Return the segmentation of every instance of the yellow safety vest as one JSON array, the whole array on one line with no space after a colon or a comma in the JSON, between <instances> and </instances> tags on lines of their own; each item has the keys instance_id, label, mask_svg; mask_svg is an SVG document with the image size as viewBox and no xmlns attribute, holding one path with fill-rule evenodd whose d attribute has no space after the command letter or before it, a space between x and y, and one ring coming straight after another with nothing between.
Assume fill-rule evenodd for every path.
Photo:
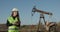
<instances>
[{"instance_id":1,"label":"yellow safety vest","mask_svg":"<svg viewBox=\"0 0 60 32\"><path fill-rule=\"evenodd\" d=\"M8 19L9 23L14 23L18 21L17 16L14 20L13 17L10 16Z\"/></svg>"},{"instance_id":2,"label":"yellow safety vest","mask_svg":"<svg viewBox=\"0 0 60 32\"><path fill-rule=\"evenodd\" d=\"M8 27L8 32L19 32L18 27L14 25ZM13 23L17 21L18 21L17 16L14 21L13 17L9 17L8 19L9 23Z\"/></svg>"}]
</instances>

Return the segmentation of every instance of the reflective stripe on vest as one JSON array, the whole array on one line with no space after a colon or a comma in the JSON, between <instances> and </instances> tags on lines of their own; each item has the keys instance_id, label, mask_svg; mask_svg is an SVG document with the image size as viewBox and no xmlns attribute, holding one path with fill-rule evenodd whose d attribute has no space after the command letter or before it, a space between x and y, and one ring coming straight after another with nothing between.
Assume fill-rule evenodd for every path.
<instances>
[{"instance_id":1,"label":"reflective stripe on vest","mask_svg":"<svg viewBox=\"0 0 60 32\"><path fill-rule=\"evenodd\" d=\"M8 28L8 32L19 32L19 31L18 27L17 27L13 25L14 26L9 26Z\"/></svg>"},{"instance_id":2,"label":"reflective stripe on vest","mask_svg":"<svg viewBox=\"0 0 60 32\"><path fill-rule=\"evenodd\" d=\"M18 21L17 16L14 20L13 17L9 17L8 19L9 23L14 23Z\"/></svg>"},{"instance_id":3,"label":"reflective stripe on vest","mask_svg":"<svg viewBox=\"0 0 60 32\"><path fill-rule=\"evenodd\" d=\"M18 30L18 27L16 26L9 26L9 28L7 29L12 30Z\"/></svg>"}]
</instances>

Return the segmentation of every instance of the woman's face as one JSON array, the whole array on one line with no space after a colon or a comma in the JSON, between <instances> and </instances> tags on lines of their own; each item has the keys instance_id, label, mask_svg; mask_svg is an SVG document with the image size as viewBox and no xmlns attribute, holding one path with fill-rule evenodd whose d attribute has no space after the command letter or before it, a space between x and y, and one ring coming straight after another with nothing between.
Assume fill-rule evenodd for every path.
<instances>
[{"instance_id":1,"label":"woman's face","mask_svg":"<svg viewBox=\"0 0 60 32\"><path fill-rule=\"evenodd\" d=\"M17 17L17 12L15 10L13 13L14 18L16 15Z\"/></svg>"}]
</instances>

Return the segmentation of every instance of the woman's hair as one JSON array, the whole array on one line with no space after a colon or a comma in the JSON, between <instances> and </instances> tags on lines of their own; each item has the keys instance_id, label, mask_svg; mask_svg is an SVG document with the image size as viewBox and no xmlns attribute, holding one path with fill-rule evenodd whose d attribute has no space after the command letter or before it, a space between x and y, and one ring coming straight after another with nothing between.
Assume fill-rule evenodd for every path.
<instances>
[{"instance_id":1,"label":"woman's hair","mask_svg":"<svg viewBox=\"0 0 60 32\"><path fill-rule=\"evenodd\" d=\"M20 21L19 18L19 12L17 10L17 15L15 16L19 19L17 20ZM13 11L11 15L13 18L14 16L13 15L14 11Z\"/></svg>"}]
</instances>

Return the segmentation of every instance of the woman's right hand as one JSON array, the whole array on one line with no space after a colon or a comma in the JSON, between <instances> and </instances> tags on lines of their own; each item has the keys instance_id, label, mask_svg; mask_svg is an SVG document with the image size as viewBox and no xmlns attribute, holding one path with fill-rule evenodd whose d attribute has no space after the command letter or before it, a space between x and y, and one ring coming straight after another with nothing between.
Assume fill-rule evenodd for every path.
<instances>
[{"instance_id":1,"label":"woman's right hand","mask_svg":"<svg viewBox=\"0 0 60 32\"><path fill-rule=\"evenodd\" d=\"M19 25L19 22L13 22L15 23L11 23L14 25Z\"/></svg>"},{"instance_id":2,"label":"woman's right hand","mask_svg":"<svg viewBox=\"0 0 60 32\"><path fill-rule=\"evenodd\" d=\"M15 23L11 23L14 25L15 25Z\"/></svg>"}]
</instances>

